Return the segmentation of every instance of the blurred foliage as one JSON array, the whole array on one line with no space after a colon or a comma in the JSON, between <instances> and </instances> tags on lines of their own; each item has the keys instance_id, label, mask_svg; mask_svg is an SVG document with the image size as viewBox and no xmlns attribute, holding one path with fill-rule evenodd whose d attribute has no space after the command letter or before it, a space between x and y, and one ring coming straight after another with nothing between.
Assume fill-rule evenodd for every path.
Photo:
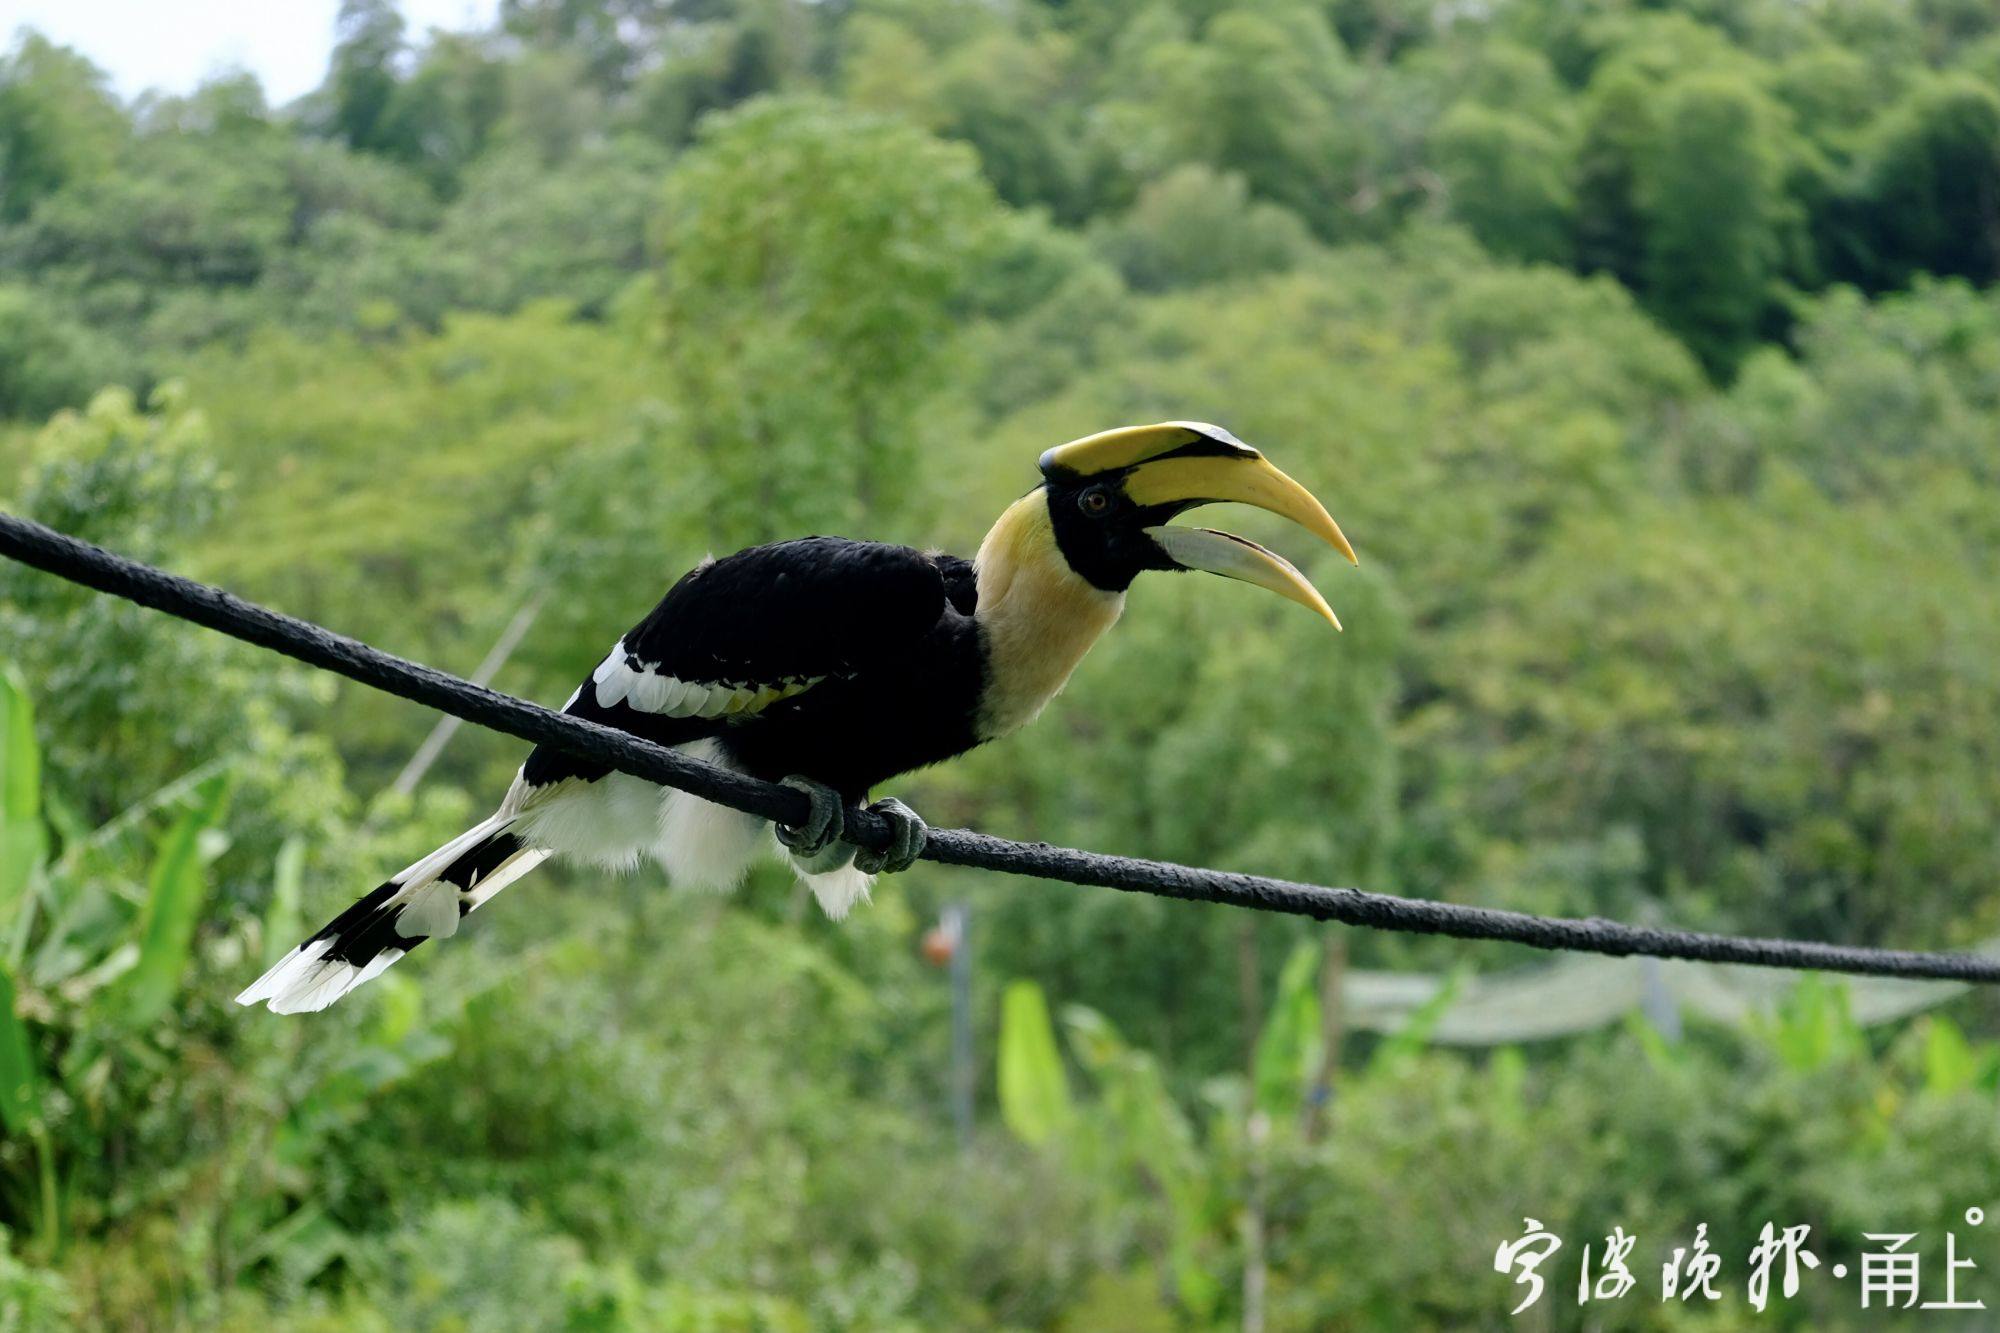
<instances>
[{"instance_id":1,"label":"blurred foliage","mask_svg":"<svg viewBox=\"0 0 2000 1333\"><path fill-rule=\"evenodd\" d=\"M870 512L894 519L915 448L913 413L995 210L972 153L944 145L905 125L812 101L767 100L711 119L667 179L658 284L664 359L698 474L708 488L709 539L727 549L851 522Z\"/></svg>"},{"instance_id":2,"label":"blurred foliage","mask_svg":"<svg viewBox=\"0 0 2000 1333\"><path fill-rule=\"evenodd\" d=\"M462 673L524 604L544 607L497 686L557 701L672 578L707 551L815 529L969 550L1051 443L1130 419L1221 420L1328 499L1365 561L1338 568L1259 515L1240 525L1310 567L1349 631L1207 580L1154 577L1032 732L901 785L933 822L1452 901L1894 945L1968 945L2000 931L2000 569L2000 13L1975 0L1498 0L1124 0L1086 5L773 0L506 0L491 31L417 33L389 0L344 0L324 86L280 108L246 75L123 103L84 57L27 33L0 57L0 494L9 508ZM1879 1033L1855 1027L1838 983L1810 982L1757 1022L1671 1041L1639 1023L1551 1046L1467 1056L1429 1048L1442 998L1389 1038L1346 1035L1334 997L1341 961L1453 973L1509 954L920 866L835 930L773 869L726 902L558 870L324 1017L281 1022L226 998L301 933L491 803L519 747L468 727L413 799L383 792L428 723L421 710L9 565L0 600L0 1328L770 1330L1237 1328L1258 1298L1265 1328L1500 1327L1508 1304L1491 1252L1533 1215L1580 1244L1619 1223L1662 1254L1707 1222L1733 1294L1711 1315L1647 1305L1642 1327L1741 1326L1739 1265L1763 1220L1812 1223L1822 1258L1852 1261L1864 1230L1942 1230L1997 1199L1995 1008L1979 997ZM969 1145L949 1129L950 999L916 942L947 902L971 905L979 1114ZM1838 1325L1849 1309L1823 1288L1763 1321Z\"/></svg>"}]
</instances>

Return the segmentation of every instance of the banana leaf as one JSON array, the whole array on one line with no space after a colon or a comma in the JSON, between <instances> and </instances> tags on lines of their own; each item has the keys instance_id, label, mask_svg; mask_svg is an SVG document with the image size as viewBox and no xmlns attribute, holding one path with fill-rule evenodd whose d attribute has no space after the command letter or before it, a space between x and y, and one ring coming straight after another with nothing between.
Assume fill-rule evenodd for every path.
<instances>
[{"instance_id":1,"label":"banana leaf","mask_svg":"<svg viewBox=\"0 0 2000 1333\"><path fill-rule=\"evenodd\" d=\"M1003 996L998 1075L999 1094L1003 1122L1023 1142L1037 1146L1046 1144L1069 1128L1073 1113L1067 1078L1058 1052L1047 1007L1041 988L1031 980L1017 980L1008 986Z\"/></svg>"},{"instance_id":2,"label":"banana leaf","mask_svg":"<svg viewBox=\"0 0 2000 1333\"><path fill-rule=\"evenodd\" d=\"M0 964L0 1122L11 1134L22 1135L39 1130L43 1123L41 1078L26 1027L16 1010L16 996L12 972Z\"/></svg>"},{"instance_id":3,"label":"banana leaf","mask_svg":"<svg viewBox=\"0 0 2000 1333\"><path fill-rule=\"evenodd\" d=\"M10 668L0 670L0 923L11 921L36 869L44 862L48 850L47 831L41 816L40 754L34 731L32 702L18 675Z\"/></svg>"},{"instance_id":4,"label":"banana leaf","mask_svg":"<svg viewBox=\"0 0 2000 1333\"><path fill-rule=\"evenodd\" d=\"M1375 1076L1389 1072L1417 1056L1429 1045L1432 1034L1447 1012L1456 1001L1469 976L1467 969L1459 968L1450 973L1436 992L1414 1011L1399 1029L1377 1045L1366 1066L1366 1075Z\"/></svg>"},{"instance_id":5,"label":"banana leaf","mask_svg":"<svg viewBox=\"0 0 2000 1333\"><path fill-rule=\"evenodd\" d=\"M305 849L302 841L295 837L286 840L280 848L275 862L272 894L263 922L264 965L270 967L294 947L303 932L301 898Z\"/></svg>"},{"instance_id":6,"label":"banana leaf","mask_svg":"<svg viewBox=\"0 0 2000 1333\"><path fill-rule=\"evenodd\" d=\"M202 835L219 820L229 786L227 775L216 775L198 787L193 805L179 817L159 846L150 876L148 898L139 923L140 957L119 988L126 1021L134 1026L148 1026L164 1014L178 989L190 955L197 921L207 893L207 875L201 845Z\"/></svg>"},{"instance_id":7,"label":"banana leaf","mask_svg":"<svg viewBox=\"0 0 2000 1333\"><path fill-rule=\"evenodd\" d=\"M1255 1106L1273 1118L1292 1118L1298 1115L1319 1072L1324 1050L1319 982L1321 951L1316 941L1303 939L1293 950L1282 969L1273 1007L1255 1046L1253 1067Z\"/></svg>"}]
</instances>

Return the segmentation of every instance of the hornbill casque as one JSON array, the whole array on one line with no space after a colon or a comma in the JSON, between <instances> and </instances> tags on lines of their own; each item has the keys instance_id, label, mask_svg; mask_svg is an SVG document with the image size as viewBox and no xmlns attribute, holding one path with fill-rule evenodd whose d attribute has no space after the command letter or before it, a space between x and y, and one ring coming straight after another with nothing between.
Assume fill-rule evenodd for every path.
<instances>
[{"instance_id":1,"label":"hornbill casque","mask_svg":"<svg viewBox=\"0 0 2000 1333\"><path fill-rule=\"evenodd\" d=\"M814 814L804 827L775 829L776 839L829 917L840 919L867 894L875 874L905 868L922 847L923 823L893 799L873 804L895 830L894 846L874 853L841 840L842 813L882 782L1009 734L1035 718L1122 611L1127 590L1142 571L1202 570L1260 585L1340 623L1316 588L1286 559L1241 536L1170 522L1192 507L1224 501L1254 505L1297 522L1353 560L1352 548L1318 499L1226 430L1206 423L1174 422L1109 430L1049 450L1039 459L1043 481L1003 512L972 559L892 545L819 536L764 545L698 564L613 648L562 710L738 771L805 790ZM769 822L544 746L531 752L496 813L383 883L287 955L237 998L282 1013L321 1010L428 939L453 935L462 918L553 854L621 871L653 857L676 884L728 888L774 843Z\"/></svg>"}]
</instances>

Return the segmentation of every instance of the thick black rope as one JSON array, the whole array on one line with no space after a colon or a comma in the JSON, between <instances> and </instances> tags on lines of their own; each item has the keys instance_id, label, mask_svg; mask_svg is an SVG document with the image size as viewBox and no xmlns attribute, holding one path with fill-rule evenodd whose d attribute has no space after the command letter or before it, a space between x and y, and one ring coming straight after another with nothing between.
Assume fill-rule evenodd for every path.
<instances>
[{"instance_id":1,"label":"thick black rope","mask_svg":"<svg viewBox=\"0 0 2000 1333\"><path fill-rule=\"evenodd\" d=\"M963 829L931 829L921 857L944 864L1303 916L1386 930L1513 942L1538 948L1982 983L2000 982L2000 958L1853 947L1786 939L1741 937L1627 925L1598 918L1555 918L1245 875L997 838ZM802 793L697 761L622 731L554 712L402 659L310 623L247 602L229 593L119 556L31 521L0 512L0 553L45 572L153 608L518 738L559 749L778 823L799 824L808 818L809 801ZM885 821L864 809L846 812L847 837L863 846L882 850L891 835Z\"/></svg>"}]
</instances>

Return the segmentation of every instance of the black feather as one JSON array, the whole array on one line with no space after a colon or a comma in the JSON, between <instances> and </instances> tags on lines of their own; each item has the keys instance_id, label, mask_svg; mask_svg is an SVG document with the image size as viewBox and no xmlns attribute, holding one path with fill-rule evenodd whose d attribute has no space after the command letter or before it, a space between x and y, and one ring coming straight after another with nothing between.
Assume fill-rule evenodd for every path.
<instances>
[{"instance_id":1,"label":"black feather","mask_svg":"<svg viewBox=\"0 0 2000 1333\"><path fill-rule=\"evenodd\" d=\"M425 936L404 936L394 929L403 908L383 905L401 886L398 880L390 880L369 893L307 940L306 945L322 939L331 939L325 958L363 968L383 950L391 947L407 952L422 943ZM519 838L500 832L481 841L457 857L437 878L461 890L458 908L461 918L472 909L463 895L524 847Z\"/></svg>"},{"instance_id":2,"label":"black feather","mask_svg":"<svg viewBox=\"0 0 2000 1333\"><path fill-rule=\"evenodd\" d=\"M973 718L984 681L984 652L975 623L976 585L970 561L900 546L817 536L752 548L690 570L620 643L629 658L684 681L754 688L813 678L813 687L754 714L712 718L666 717L636 710L623 701L604 708L587 681L566 711L670 746L713 737L748 771L773 778L802 772L857 797L893 773L945 759L974 744ZM542 746L532 753L522 771L532 787L572 778L595 781L609 769Z\"/></svg>"}]
</instances>

